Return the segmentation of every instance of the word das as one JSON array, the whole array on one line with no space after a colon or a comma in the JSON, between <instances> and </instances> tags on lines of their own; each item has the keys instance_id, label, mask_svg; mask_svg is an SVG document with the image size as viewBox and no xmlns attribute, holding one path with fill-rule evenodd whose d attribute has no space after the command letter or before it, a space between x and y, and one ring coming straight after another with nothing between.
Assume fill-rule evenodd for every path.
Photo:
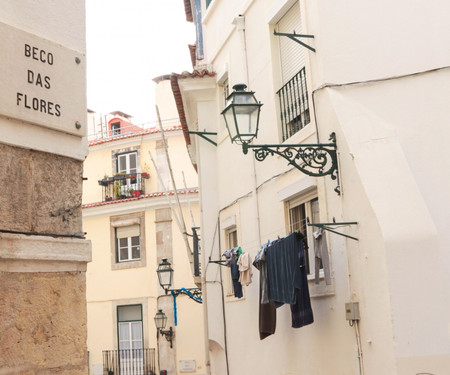
<instances>
[{"instance_id":1,"label":"word das","mask_svg":"<svg viewBox=\"0 0 450 375\"><path fill-rule=\"evenodd\" d=\"M27 75L28 79L28 83L33 84L37 85L35 86L46 87L44 88L49 89L51 88L50 81L50 77L48 76L41 77L43 76L39 73L35 74L33 71L29 70Z\"/></svg>"},{"instance_id":2,"label":"word das","mask_svg":"<svg viewBox=\"0 0 450 375\"><path fill-rule=\"evenodd\" d=\"M17 96L17 106L23 105L26 109L31 109L54 116L59 117L61 116L61 106L50 101L45 100L34 97L30 99L27 94L19 93L18 91Z\"/></svg>"}]
</instances>

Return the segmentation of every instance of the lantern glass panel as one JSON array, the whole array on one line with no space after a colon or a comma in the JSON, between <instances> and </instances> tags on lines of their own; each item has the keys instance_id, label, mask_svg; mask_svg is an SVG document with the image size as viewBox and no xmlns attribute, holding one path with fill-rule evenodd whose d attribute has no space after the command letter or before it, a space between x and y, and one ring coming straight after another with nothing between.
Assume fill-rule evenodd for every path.
<instances>
[{"instance_id":1,"label":"lantern glass panel","mask_svg":"<svg viewBox=\"0 0 450 375\"><path fill-rule=\"evenodd\" d=\"M248 142L254 138L257 134L258 128L258 119L259 115L260 107L259 105L244 105L240 106L235 106L235 116L239 134L240 141L244 142Z\"/></svg>"},{"instance_id":2,"label":"lantern glass panel","mask_svg":"<svg viewBox=\"0 0 450 375\"><path fill-rule=\"evenodd\" d=\"M168 262L166 258L164 258L158 267L157 272L160 285L164 288L168 288L172 285L173 271L170 262Z\"/></svg>"},{"instance_id":3,"label":"lantern glass panel","mask_svg":"<svg viewBox=\"0 0 450 375\"><path fill-rule=\"evenodd\" d=\"M166 325L167 319L167 317L164 312L160 309L156 314L154 318L155 324L157 329L164 329Z\"/></svg>"}]
</instances>

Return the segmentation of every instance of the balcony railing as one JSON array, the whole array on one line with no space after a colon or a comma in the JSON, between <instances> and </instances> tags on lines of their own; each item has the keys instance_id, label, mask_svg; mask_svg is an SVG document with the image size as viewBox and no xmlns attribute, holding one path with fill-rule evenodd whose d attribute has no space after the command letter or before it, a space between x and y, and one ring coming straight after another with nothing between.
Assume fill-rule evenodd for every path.
<instances>
[{"instance_id":1,"label":"balcony railing","mask_svg":"<svg viewBox=\"0 0 450 375\"><path fill-rule=\"evenodd\" d=\"M99 185L103 187L103 202L131 198L138 197L145 192L145 185L144 181L149 178L149 173L131 173L129 174L117 174L112 177L106 177L103 179L98 181Z\"/></svg>"},{"instance_id":2,"label":"balcony railing","mask_svg":"<svg viewBox=\"0 0 450 375\"><path fill-rule=\"evenodd\" d=\"M147 348L145 349L114 350L103 351L103 375L156 375L155 362L155 349L151 348Z\"/></svg>"},{"instance_id":3,"label":"balcony railing","mask_svg":"<svg viewBox=\"0 0 450 375\"><path fill-rule=\"evenodd\" d=\"M310 116L305 68L302 68L299 72L280 89L277 93L279 98L282 132L283 141L284 141L300 130L310 122Z\"/></svg>"}]
</instances>

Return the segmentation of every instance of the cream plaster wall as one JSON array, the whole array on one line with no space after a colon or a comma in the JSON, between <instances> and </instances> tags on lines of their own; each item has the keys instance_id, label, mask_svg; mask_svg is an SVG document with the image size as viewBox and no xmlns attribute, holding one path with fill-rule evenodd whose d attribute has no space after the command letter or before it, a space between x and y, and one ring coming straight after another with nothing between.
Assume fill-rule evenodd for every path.
<instances>
[{"instance_id":1,"label":"cream plaster wall","mask_svg":"<svg viewBox=\"0 0 450 375\"><path fill-rule=\"evenodd\" d=\"M204 374L204 363L202 306L182 294L177 298L178 326L173 326L173 303L171 295L165 296L158 283L156 271L158 265L157 240L157 231L155 210L169 208L169 204L166 197L145 197L129 202L116 202L103 206L83 208L83 224L88 238L92 239L93 259L87 270L88 332L88 344L91 370L102 363L102 350L117 349L117 329L116 306L136 303L144 305L144 347L156 348L157 363L159 357L162 368L171 363L179 369L179 360L195 360L197 368L192 374ZM158 133L121 140L116 140L91 147L85 166L84 175L89 178L85 183L83 202L87 204L102 201L101 188L97 181L103 178L105 174L113 176L111 155L114 150L140 146L140 170L150 172L150 179L145 180L147 194L157 192L157 174L147 151L151 151L155 160L157 143L161 141L161 134ZM141 267L122 269L112 269L111 230L110 216L127 215L139 212L145 212L145 241L146 263ZM196 288L191 271L183 238L172 212L172 219L168 223L170 229L162 240L173 255L172 265L175 270L173 288ZM181 130L166 133L170 158L174 172L177 188L184 189L183 171L188 189L198 187L197 176L188 156ZM166 329L171 325L175 329L174 348L170 348L164 337L160 336L158 345L155 325L153 320L158 308L163 308L169 319ZM180 195L183 215L188 232L191 232L192 223L189 202L195 219L195 225L199 225L200 214L197 193ZM171 105L160 105L160 110L163 121L171 115ZM176 207L175 197L171 196L172 206Z\"/></svg>"},{"instance_id":2,"label":"cream plaster wall","mask_svg":"<svg viewBox=\"0 0 450 375\"><path fill-rule=\"evenodd\" d=\"M84 167L84 175L88 180L84 181L83 200L84 204L102 201L102 187L98 185L98 181L107 176L112 177L115 173L112 161L112 151L120 149L139 146L140 148L140 162L139 167L141 172L148 172L150 175L150 179L145 179L145 192L146 194L162 191L157 188L158 184L158 177L153 164L149 155L149 150L156 161L156 142L162 136L158 133L156 134L134 137L129 139L114 141L113 145L109 142L99 145L90 146L90 153ZM198 185L196 174L186 151L185 143L181 131L169 132L165 133L167 143L168 143L169 156L174 169L174 176L177 189L184 189L183 172L184 172L187 188L196 188ZM169 190L173 190L173 186L170 184Z\"/></svg>"},{"instance_id":3,"label":"cream plaster wall","mask_svg":"<svg viewBox=\"0 0 450 375\"><path fill-rule=\"evenodd\" d=\"M225 302L225 330L219 265L207 265L209 335L212 374L226 374L225 341L226 336L230 374L254 373L265 374L359 374L355 331L345 319L344 302L359 301L361 313L360 330L365 374L445 373L450 366L449 320L450 310L448 299L450 280L445 270L450 264L447 250L449 217L444 209L450 201L448 171L449 163L444 142L448 139L448 69L411 77L348 87L318 88L328 84L380 79L445 67L449 60L446 14L450 10L447 2L439 1L425 6L408 2L363 3L355 1L314 2L307 0L300 5L305 34L313 34L316 53L306 51L310 109L313 105L311 93L315 90L318 135L315 119L291 139L289 143L327 142L329 133L336 132L339 157L342 196L335 194L336 182L327 177L316 179L321 221L357 221L359 225L339 229L358 238L358 242L332 234L328 234L333 280L332 292L325 296L310 282L315 324L298 329L290 329L290 312L286 306L277 310L277 333L261 342L258 336L258 271L241 301ZM277 196L289 186L304 185L304 176L296 170L290 171L283 158L271 157L253 166L252 155L243 155L238 146L219 135L219 147L196 140L196 158L198 162L201 193L203 245L217 259L225 249L217 239L216 222L236 215L239 244L254 257L262 242L287 234L284 203ZM245 56L238 31L231 21L240 14L245 15L248 74L248 86L264 104L261 111L260 132L255 144L278 143L276 91L280 86L277 40L272 34L274 24L293 1L215 1L204 16L205 61L221 72L226 66L230 85L246 80ZM195 77L180 83L189 126L198 116L198 128L221 132L219 114L223 107L220 87L209 86L209 102L205 97L205 82Z\"/></svg>"}]
</instances>

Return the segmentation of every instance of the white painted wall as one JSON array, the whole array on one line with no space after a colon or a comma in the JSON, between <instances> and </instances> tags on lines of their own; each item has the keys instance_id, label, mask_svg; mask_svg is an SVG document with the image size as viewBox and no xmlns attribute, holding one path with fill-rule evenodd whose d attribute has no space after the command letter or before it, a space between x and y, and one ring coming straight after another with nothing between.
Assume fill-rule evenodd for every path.
<instances>
[{"instance_id":1,"label":"white painted wall","mask_svg":"<svg viewBox=\"0 0 450 375\"><path fill-rule=\"evenodd\" d=\"M359 225L339 229L360 239L355 241L332 234L328 234L333 278L332 294L319 297L321 290L310 284L315 324L298 329L290 328L290 310L285 306L278 310L277 333L261 342L258 336L258 271L253 284L245 289L245 299L225 303L226 335L223 323L221 280L218 266L209 263L207 276L210 349L213 375L226 373L224 349L226 336L230 374L254 373L267 374L359 374L355 331L345 319L344 303L359 300L361 312L360 328L365 374L445 374L450 366L449 320L450 310L448 298L450 280L446 270L450 265L447 248L450 219L445 208L450 201L448 169L450 161L444 143L448 138L448 82L450 71L445 68L450 60L447 14L450 8L443 0L424 5L408 2L306 1L300 5L305 34L313 34L316 53L307 52L308 89L311 109L314 89L315 109L312 123L291 138L288 143L327 141L329 133L336 132L339 155L342 196L333 192L336 182L327 177L316 179L322 221L357 221ZM257 200L259 208L259 227L254 208L252 155L243 155L239 147L221 136L219 113L223 108L220 86L210 97L215 100L204 107L202 95L195 95L195 89L203 84L201 79L186 79L181 87L186 112L205 118L209 131L219 131L219 144L216 149L200 140L197 149L201 195L203 245L214 260L225 250L223 239L219 249L215 224L219 211L221 220L236 215L239 244L254 257L260 245L259 232L263 242L286 234L284 202L278 198L280 192L304 185L305 177L296 170L271 179L289 169L282 158L270 157L256 167ZM272 36L273 24L294 1L228 1L214 0L204 18L205 60L222 74L225 66L231 86L247 77L242 67L245 56L240 36L232 22L239 14L245 14L248 86L263 103L258 144L279 142L277 99L274 95L280 84L276 37ZM339 87L330 85L400 76L410 77ZM439 68L436 72L410 75Z\"/></svg>"}]
</instances>

